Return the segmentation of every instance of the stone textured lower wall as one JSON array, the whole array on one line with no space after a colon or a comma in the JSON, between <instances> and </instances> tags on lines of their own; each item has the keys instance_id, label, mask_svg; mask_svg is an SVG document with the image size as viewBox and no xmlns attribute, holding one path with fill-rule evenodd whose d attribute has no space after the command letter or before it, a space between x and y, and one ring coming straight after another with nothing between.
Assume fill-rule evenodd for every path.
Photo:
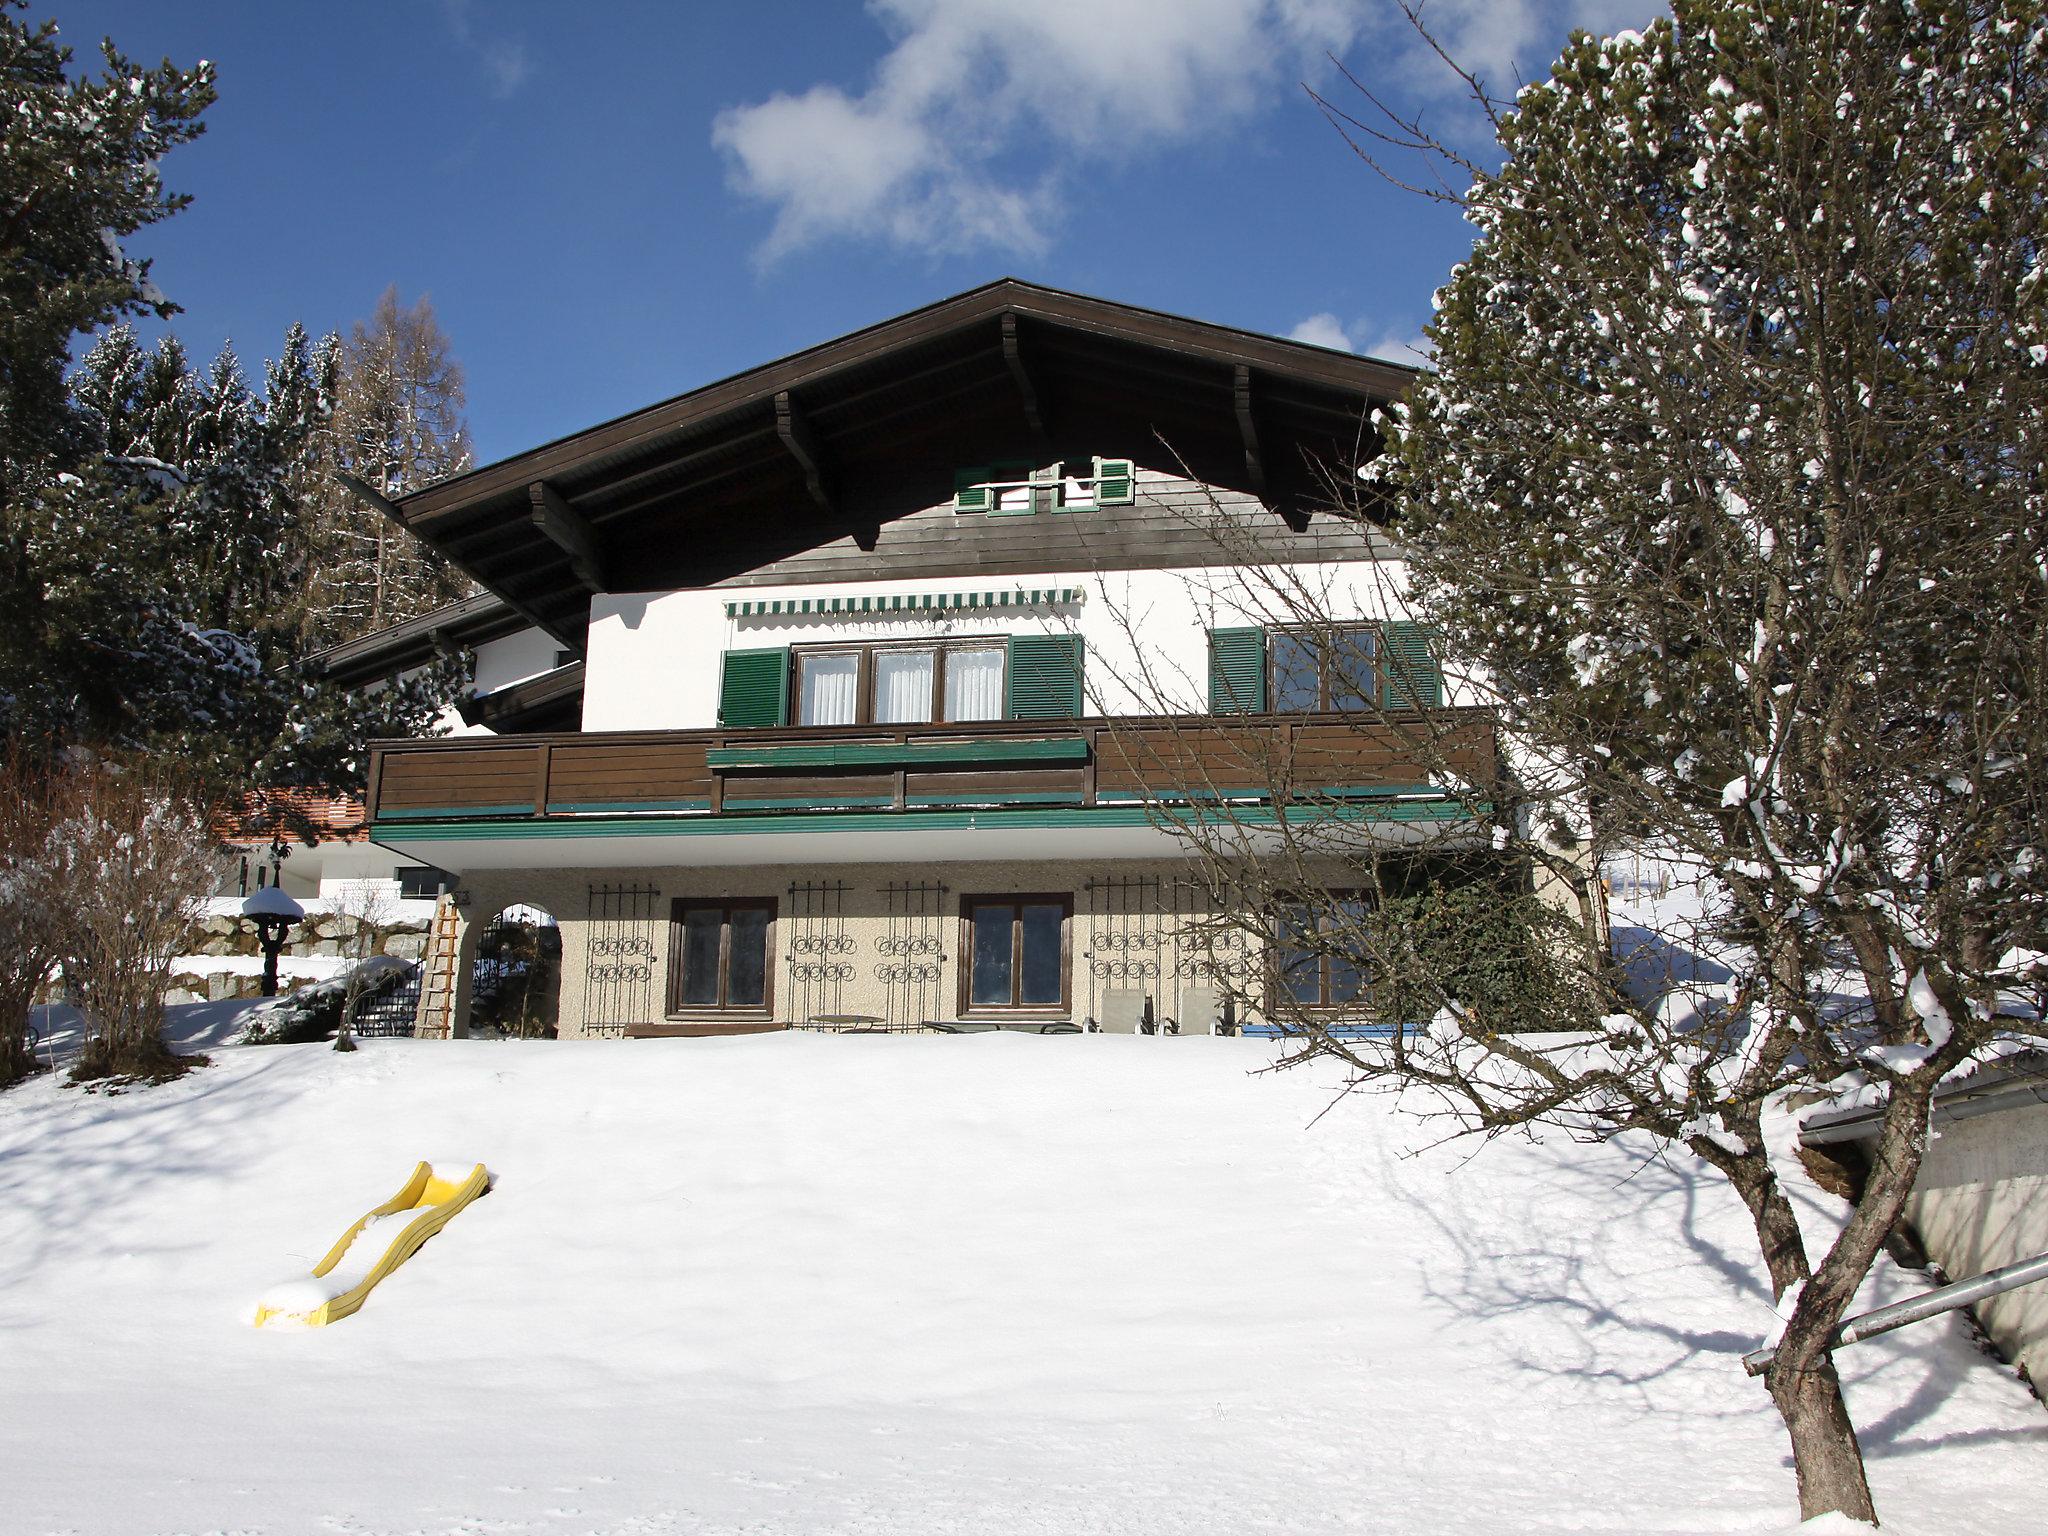
<instances>
[{"instance_id":1,"label":"stone textured lower wall","mask_svg":"<svg viewBox=\"0 0 2048 1536\"><path fill-rule=\"evenodd\" d=\"M282 991L304 982L327 979L344 961L378 953L416 961L425 948L428 922L408 919L369 923L366 937L364 919L345 913L313 912L292 929L280 958L280 983ZM262 954L252 922L216 914L194 921L172 970L166 1002L174 1004L260 996L261 968L252 963ZM208 959L237 961L232 968L206 964Z\"/></svg>"},{"instance_id":2,"label":"stone textured lower wall","mask_svg":"<svg viewBox=\"0 0 2048 1536\"><path fill-rule=\"evenodd\" d=\"M1032 1017L1130 1022L1142 997L1150 996L1156 1015L1205 1029L1216 1003L1217 979L1206 971L1220 963L1247 978L1258 961L1243 936L1200 937L1211 916L1187 865L1151 863L1092 864L991 862L914 866L782 866L708 869L479 871L468 877L456 1018L466 1020L479 938L495 914L512 905L536 906L555 919L563 936L558 1028L564 1037L619 1034L626 1025L666 1020L670 902L691 897L774 897L773 1019L800 1022L822 1015L862 1014L894 1023L959 1017L960 911L963 896L1025 894L1068 894L1075 905L1069 933L1069 1007L1034 1011Z\"/></svg>"},{"instance_id":3,"label":"stone textured lower wall","mask_svg":"<svg viewBox=\"0 0 2048 1536\"><path fill-rule=\"evenodd\" d=\"M1906 1212L1930 1254L1954 1280L2048 1252L2048 1105L2034 1104L1943 1125L1928 1151ZM2035 1284L1983 1302L1976 1309L1988 1333L2027 1374L2039 1392L2048 1392L2048 1285Z\"/></svg>"}]
</instances>

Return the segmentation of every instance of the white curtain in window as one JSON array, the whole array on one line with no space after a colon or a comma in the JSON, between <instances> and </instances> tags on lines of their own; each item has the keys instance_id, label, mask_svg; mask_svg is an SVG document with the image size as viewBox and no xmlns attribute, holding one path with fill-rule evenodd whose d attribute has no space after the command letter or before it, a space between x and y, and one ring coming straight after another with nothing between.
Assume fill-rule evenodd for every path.
<instances>
[{"instance_id":1,"label":"white curtain in window","mask_svg":"<svg viewBox=\"0 0 2048 1536\"><path fill-rule=\"evenodd\" d=\"M855 653L806 655L801 658L798 723L805 725L828 725L851 724L855 721L860 657Z\"/></svg>"},{"instance_id":2,"label":"white curtain in window","mask_svg":"<svg viewBox=\"0 0 2048 1536\"><path fill-rule=\"evenodd\" d=\"M879 723L917 723L931 721L935 654L930 651L901 651L883 650L875 653L875 681L874 720Z\"/></svg>"},{"instance_id":3,"label":"white curtain in window","mask_svg":"<svg viewBox=\"0 0 2048 1536\"><path fill-rule=\"evenodd\" d=\"M1003 682L1005 650L1000 647L949 650L947 655L945 716L948 721L1000 720L1004 713Z\"/></svg>"}]
</instances>

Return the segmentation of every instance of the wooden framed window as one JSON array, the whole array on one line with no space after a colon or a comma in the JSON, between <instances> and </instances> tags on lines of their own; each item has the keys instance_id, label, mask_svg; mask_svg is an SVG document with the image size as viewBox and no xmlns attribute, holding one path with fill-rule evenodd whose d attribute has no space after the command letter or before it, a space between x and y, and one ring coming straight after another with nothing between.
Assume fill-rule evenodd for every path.
<instances>
[{"instance_id":1,"label":"wooden framed window","mask_svg":"<svg viewBox=\"0 0 2048 1536\"><path fill-rule=\"evenodd\" d=\"M672 904L669 955L667 1010L671 1017L706 1012L737 1012L766 1015L772 1011L775 900L771 898L676 899Z\"/></svg>"},{"instance_id":2,"label":"wooden framed window","mask_svg":"<svg viewBox=\"0 0 2048 1536\"><path fill-rule=\"evenodd\" d=\"M968 896L961 903L960 968L960 1008L963 1013L1009 1010L1066 1011L1070 1008L1070 936L1074 902L1071 893Z\"/></svg>"},{"instance_id":3,"label":"wooden framed window","mask_svg":"<svg viewBox=\"0 0 2048 1536\"><path fill-rule=\"evenodd\" d=\"M1376 706L1379 695L1379 634L1376 625L1348 625L1314 629L1275 629L1268 633L1267 675L1271 710L1278 712L1358 711Z\"/></svg>"},{"instance_id":4,"label":"wooden framed window","mask_svg":"<svg viewBox=\"0 0 2048 1536\"><path fill-rule=\"evenodd\" d=\"M1006 516L1058 511L1077 511L1135 503L1136 472L1132 460L1097 457L1070 472L1064 461L1042 466L1023 461L1010 461L956 471L953 506L956 512Z\"/></svg>"},{"instance_id":5,"label":"wooden framed window","mask_svg":"<svg viewBox=\"0 0 2048 1536\"><path fill-rule=\"evenodd\" d=\"M1333 891L1317 902L1284 902L1274 911L1270 957L1272 1006L1338 1011L1360 1002L1371 980L1363 951L1362 933L1373 909L1370 899L1362 893Z\"/></svg>"},{"instance_id":6,"label":"wooden framed window","mask_svg":"<svg viewBox=\"0 0 2048 1536\"><path fill-rule=\"evenodd\" d=\"M824 644L794 649L791 663L794 723L802 725L852 725L983 721L1005 719L1009 644L1002 636L874 644Z\"/></svg>"}]
</instances>

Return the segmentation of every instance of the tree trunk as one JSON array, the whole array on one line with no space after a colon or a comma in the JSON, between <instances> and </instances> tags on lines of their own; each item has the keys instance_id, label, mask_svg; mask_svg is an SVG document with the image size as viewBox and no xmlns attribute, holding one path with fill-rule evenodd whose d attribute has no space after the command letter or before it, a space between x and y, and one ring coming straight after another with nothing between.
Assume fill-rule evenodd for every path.
<instances>
[{"instance_id":1,"label":"tree trunk","mask_svg":"<svg viewBox=\"0 0 2048 1536\"><path fill-rule=\"evenodd\" d=\"M1843 1399L1839 1377L1830 1357L1825 1355L1805 1371L1773 1367L1768 1374L1769 1390L1791 1437L1803 1521L1834 1512L1874 1524L1877 1520L1858 1440Z\"/></svg>"},{"instance_id":2,"label":"tree trunk","mask_svg":"<svg viewBox=\"0 0 2048 1536\"><path fill-rule=\"evenodd\" d=\"M1779 1357L1788 1363L1773 1366L1765 1380L1791 1440L1803 1521L1832 1511L1873 1523L1877 1521L1857 1436L1841 1393L1840 1380L1829 1354L1794 1339L1790 1325ZM1721 1165L1750 1212L1776 1300L1810 1277L1809 1263L1797 1218L1764 1152L1721 1159ZM1764 1146L1754 1113L1743 1117L1741 1132L1754 1148ZM1797 1361L1811 1354L1811 1361L1802 1368ZM1835 1318L1828 1317L1826 1330L1831 1334Z\"/></svg>"}]
</instances>

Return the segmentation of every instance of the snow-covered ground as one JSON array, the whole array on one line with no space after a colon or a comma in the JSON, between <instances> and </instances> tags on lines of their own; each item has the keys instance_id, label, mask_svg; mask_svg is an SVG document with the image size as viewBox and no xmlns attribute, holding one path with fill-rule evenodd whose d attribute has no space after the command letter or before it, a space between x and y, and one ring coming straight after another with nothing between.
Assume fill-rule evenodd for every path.
<instances>
[{"instance_id":1,"label":"snow-covered ground","mask_svg":"<svg viewBox=\"0 0 2048 1536\"><path fill-rule=\"evenodd\" d=\"M879 1533L1747 1532L1785 1530L1796 1506L1781 1429L1737 1361L1772 1321L1739 1206L1693 1162L1557 1143L1428 1148L1429 1128L1370 1098L1327 1107L1327 1077L1249 1074L1267 1048L1225 1038L789 1036L681 1042L369 1042L351 1056L316 1047L217 1049L214 1066L172 1086L98 1097L42 1079L0 1099L0 1532ZM1945 1318L1843 1354L1888 1531L2035 1533L2048 1480L2048 1413ZM487 1161L497 1185L339 1325L313 1332L253 1331L239 1319L262 1290L305 1269L420 1159ZM1922 1277L1887 1271L1867 1301L1915 1290Z\"/></svg>"}]
</instances>

